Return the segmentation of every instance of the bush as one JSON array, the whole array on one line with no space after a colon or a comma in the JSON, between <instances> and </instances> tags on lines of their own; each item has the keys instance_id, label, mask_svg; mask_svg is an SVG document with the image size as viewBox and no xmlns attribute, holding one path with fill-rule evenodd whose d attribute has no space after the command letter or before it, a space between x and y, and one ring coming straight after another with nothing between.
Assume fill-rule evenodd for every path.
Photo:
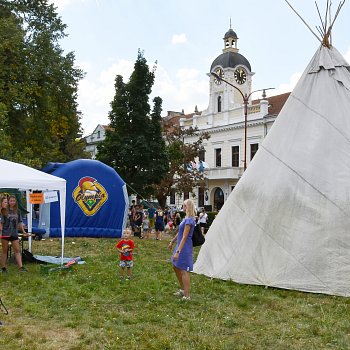
<instances>
[{"instance_id":1,"label":"bush","mask_svg":"<svg viewBox=\"0 0 350 350\"><path fill-rule=\"evenodd\" d=\"M208 230L214 220L216 216L219 213L215 212L207 212L208 216L207 224L207 228Z\"/></svg>"}]
</instances>

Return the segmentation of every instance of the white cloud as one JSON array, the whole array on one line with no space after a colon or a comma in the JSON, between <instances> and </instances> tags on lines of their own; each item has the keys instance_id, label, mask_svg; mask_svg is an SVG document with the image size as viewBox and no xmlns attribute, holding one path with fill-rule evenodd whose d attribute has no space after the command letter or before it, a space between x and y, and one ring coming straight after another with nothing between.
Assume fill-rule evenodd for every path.
<instances>
[{"instance_id":1,"label":"white cloud","mask_svg":"<svg viewBox=\"0 0 350 350\"><path fill-rule=\"evenodd\" d=\"M298 82L302 74L303 73L298 72L291 75L289 82L285 83L281 83L277 88L269 90L266 91L267 96L273 96L281 94L292 91ZM263 96L261 91L252 94L252 99L259 99Z\"/></svg>"},{"instance_id":2,"label":"white cloud","mask_svg":"<svg viewBox=\"0 0 350 350\"><path fill-rule=\"evenodd\" d=\"M200 73L198 70L194 69L187 69L183 68L185 69L179 69L177 72L176 76L179 80L183 81L192 80L198 77Z\"/></svg>"},{"instance_id":3,"label":"white cloud","mask_svg":"<svg viewBox=\"0 0 350 350\"><path fill-rule=\"evenodd\" d=\"M106 84L110 85L111 83L114 87L114 82L116 75L120 75L124 77L123 78L124 82L127 82L133 70L134 64L134 62L121 59L116 63L114 63L109 67L101 72L99 80L101 84Z\"/></svg>"},{"instance_id":4,"label":"white cloud","mask_svg":"<svg viewBox=\"0 0 350 350\"><path fill-rule=\"evenodd\" d=\"M92 69L92 65L88 62L84 62L86 74L85 78L79 84L78 98L79 110L83 113L83 117L81 121L84 129L84 134L87 134L94 130L97 124L108 124L108 114L110 110L110 104L115 94L114 81L117 74L122 75L125 82L127 82L133 69L134 62L124 60L120 60L100 72L97 78L95 78ZM82 66L82 63L81 63L77 65ZM84 112L88 110L88 114Z\"/></svg>"},{"instance_id":5,"label":"white cloud","mask_svg":"<svg viewBox=\"0 0 350 350\"><path fill-rule=\"evenodd\" d=\"M176 34L172 36L172 44L174 45L178 44L182 44L187 43L187 39L186 34L182 33L183 34Z\"/></svg>"},{"instance_id":6,"label":"white cloud","mask_svg":"<svg viewBox=\"0 0 350 350\"><path fill-rule=\"evenodd\" d=\"M108 114L110 110L110 104L115 94L114 83L115 77L118 73L123 76L125 82L127 82L133 70L134 62L123 60L114 63L99 73L97 79L95 79L91 66L88 62L80 63L80 66L88 67L86 77L79 83L79 94L78 98L79 108L84 115L81 121L83 126L85 135L93 131L97 124L109 124ZM207 78L202 78L198 71L194 69L179 69L174 79L171 78L166 70L162 66L158 65L155 74L155 83L149 100L152 107L153 97L160 96L163 101L163 110L162 115L165 116L168 110L179 111L180 113L183 108L186 113L194 112L195 106L200 110L204 110L208 105L208 99L209 83ZM88 114L83 113L88 110Z\"/></svg>"},{"instance_id":7,"label":"white cloud","mask_svg":"<svg viewBox=\"0 0 350 350\"><path fill-rule=\"evenodd\" d=\"M157 66L156 77L152 96L160 96L163 100L163 111L162 115L164 116L168 110L177 111L181 112L183 108L185 113L189 113L194 112L195 106L200 110L207 108L208 100L208 91L209 81L206 79L201 79L199 71L192 69L180 69L178 70L174 80L171 79L166 71L162 66Z\"/></svg>"},{"instance_id":8,"label":"white cloud","mask_svg":"<svg viewBox=\"0 0 350 350\"><path fill-rule=\"evenodd\" d=\"M287 83L282 83L274 90L272 90L274 95L282 94L283 93L287 92L291 92L294 88L298 82L302 74L303 73L298 72L296 73L294 73L290 78L289 82Z\"/></svg>"}]
</instances>

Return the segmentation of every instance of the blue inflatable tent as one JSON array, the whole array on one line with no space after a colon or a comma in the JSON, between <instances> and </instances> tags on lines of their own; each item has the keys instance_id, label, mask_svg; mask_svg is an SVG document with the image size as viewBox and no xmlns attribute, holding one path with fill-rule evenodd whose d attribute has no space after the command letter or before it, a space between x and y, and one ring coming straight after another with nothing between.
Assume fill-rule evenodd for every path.
<instances>
[{"instance_id":1,"label":"blue inflatable tent","mask_svg":"<svg viewBox=\"0 0 350 350\"><path fill-rule=\"evenodd\" d=\"M66 220L66 226L65 237L121 237L123 228L126 223L128 208L128 196L125 183L114 169L97 160L81 159L66 163L49 163L42 171L46 172L64 179L67 181ZM59 206L58 201L50 204L48 217L46 220L50 237L61 237Z\"/></svg>"}]
</instances>

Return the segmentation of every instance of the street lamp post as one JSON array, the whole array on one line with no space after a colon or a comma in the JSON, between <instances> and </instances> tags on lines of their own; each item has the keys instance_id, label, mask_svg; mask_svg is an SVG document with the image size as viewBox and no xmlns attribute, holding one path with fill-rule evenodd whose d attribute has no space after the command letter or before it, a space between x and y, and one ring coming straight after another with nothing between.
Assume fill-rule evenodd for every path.
<instances>
[{"instance_id":1,"label":"street lamp post","mask_svg":"<svg viewBox=\"0 0 350 350\"><path fill-rule=\"evenodd\" d=\"M214 72L211 72L211 76L212 75L217 79L222 81L231 86L238 91L241 95L243 99L244 109L244 171L246 170L247 164L247 123L248 109L248 105L249 99L252 94L256 92L263 91L263 95L265 95L265 91L268 90L273 89L275 88L268 88L256 90L253 91L248 94L247 93L243 93L239 88L228 81L224 79Z\"/></svg>"}]
</instances>

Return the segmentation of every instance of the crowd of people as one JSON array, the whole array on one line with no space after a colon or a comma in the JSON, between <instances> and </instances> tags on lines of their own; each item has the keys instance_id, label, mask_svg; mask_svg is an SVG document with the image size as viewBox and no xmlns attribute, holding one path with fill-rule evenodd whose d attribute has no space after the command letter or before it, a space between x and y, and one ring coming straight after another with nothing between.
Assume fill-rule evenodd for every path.
<instances>
[{"instance_id":1,"label":"crowd of people","mask_svg":"<svg viewBox=\"0 0 350 350\"><path fill-rule=\"evenodd\" d=\"M201 212L197 217L194 203L190 198L184 201L182 208L183 219L179 211L175 212L166 207L164 210L159 206L157 208L151 207L144 211L143 205L137 205L133 200L129 210L129 217L128 228L125 229L123 238L117 243L116 247L120 255L120 279L124 280L124 273L126 268L128 280L132 278L131 268L133 267L133 260L132 253L135 247L135 242L131 239L132 233L134 237L149 239L152 232L154 232L156 240L161 240L163 232L167 229L173 234L167 249L173 250L171 260L175 274L179 284L180 289L173 294L185 300L190 300L190 273L193 269L193 251L192 236L196 225L200 226L202 234L205 235L205 229L208 219L208 215L203 208ZM175 249L172 248L176 242Z\"/></svg>"},{"instance_id":2,"label":"crowd of people","mask_svg":"<svg viewBox=\"0 0 350 350\"><path fill-rule=\"evenodd\" d=\"M132 235L141 239L150 239L152 233L156 240L161 240L164 232L174 233L178 228L182 220L180 212L184 213L183 209L180 211L166 206L163 210L159 205L157 208L151 207L145 210L142 204L136 204L135 200L133 200L131 206L129 207L129 211L127 227L130 227ZM205 234L205 229L208 220L208 216L204 208L197 217L195 215L196 224L200 225L202 233Z\"/></svg>"},{"instance_id":3,"label":"crowd of people","mask_svg":"<svg viewBox=\"0 0 350 350\"><path fill-rule=\"evenodd\" d=\"M133 266L133 252L135 244L131 236L147 239L151 238L151 233L154 232L155 240L161 240L163 233L166 229L170 231L172 238L168 246L169 250L173 249L171 259L174 271L180 288L174 295L179 296L184 300L190 300L190 273L193 269L193 252L192 237L194 229L197 224L201 227L202 232L204 235L208 216L204 209L196 217L195 204L190 198L184 201L181 212L170 210L168 206L163 209L161 207L144 209L142 205L137 205L134 200L129 209L129 218L128 227L124 230L122 239L117 243L116 247L120 255L120 278L124 280L124 274L126 269L126 278L131 280L132 276L131 270ZM2 253L0 258L1 272L7 274L7 255L10 243L20 272L26 271L22 263L19 240L19 232L26 234L24 227L20 210L15 195L5 196L0 198L0 234L2 246Z\"/></svg>"}]
</instances>

